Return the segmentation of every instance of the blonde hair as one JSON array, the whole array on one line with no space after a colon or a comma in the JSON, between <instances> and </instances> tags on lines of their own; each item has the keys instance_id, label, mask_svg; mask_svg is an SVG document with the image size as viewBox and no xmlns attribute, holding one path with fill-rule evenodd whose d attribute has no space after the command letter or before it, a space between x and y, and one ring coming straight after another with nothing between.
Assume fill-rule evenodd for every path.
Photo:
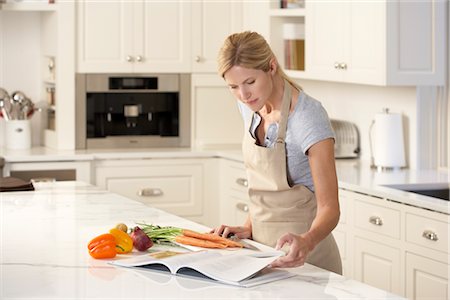
<instances>
[{"instance_id":1,"label":"blonde hair","mask_svg":"<svg viewBox=\"0 0 450 300\"><path fill-rule=\"evenodd\" d=\"M230 34L225 40L219 52L218 59L218 70L223 79L226 72L234 66L239 66L250 69L262 70L267 73L270 69L272 59L275 59L277 66L277 73L286 80L299 91L302 90L300 86L287 76L279 64L271 48L265 39L259 33L248 31L243 31L245 32Z\"/></svg>"}]
</instances>

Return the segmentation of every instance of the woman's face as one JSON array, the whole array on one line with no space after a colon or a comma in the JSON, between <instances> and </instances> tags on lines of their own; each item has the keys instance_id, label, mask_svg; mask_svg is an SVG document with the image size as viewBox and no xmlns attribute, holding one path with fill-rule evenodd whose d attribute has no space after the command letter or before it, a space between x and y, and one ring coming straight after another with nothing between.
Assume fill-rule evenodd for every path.
<instances>
[{"instance_id":1,"label":"woman's face","mask_svg":"<svg viewBox=\"0 0 450 300\"><path fill-rule=\"evenodd\" d=\"M239 66L234 66L224 74L224 78L234 96L239 100L246 105L253 111L260 111L272 94L273 90L273 81L272 70L265 72L261 70L250 69Z\"/></svg>"}]
</instances>

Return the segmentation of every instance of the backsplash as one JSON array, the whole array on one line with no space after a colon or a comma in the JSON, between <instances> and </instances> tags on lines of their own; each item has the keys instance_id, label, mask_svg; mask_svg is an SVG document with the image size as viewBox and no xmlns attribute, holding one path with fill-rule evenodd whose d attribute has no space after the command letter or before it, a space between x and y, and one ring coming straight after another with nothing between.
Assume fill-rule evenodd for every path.
<instances>
[{"instance_id":1,"label":"backsplash","mask_svg":"<svg viewBox=\"0 0 450 300\"><path fill-rule=\"evenodd\" d=\"M416 158L415 148L416 138L415 133L417 129L416 106L416 91L415 87L385 87L317 81L307 80L297 80L306 93L320 101L327 111L330 118L344 120L352 122L357 125L360 135L361 154L360 155L361 160L370 161L369 127L376 114L382 111L383 108L389 108L390 112L403 114L407 166L414 169Z\"/></svg>"}]
</instances>

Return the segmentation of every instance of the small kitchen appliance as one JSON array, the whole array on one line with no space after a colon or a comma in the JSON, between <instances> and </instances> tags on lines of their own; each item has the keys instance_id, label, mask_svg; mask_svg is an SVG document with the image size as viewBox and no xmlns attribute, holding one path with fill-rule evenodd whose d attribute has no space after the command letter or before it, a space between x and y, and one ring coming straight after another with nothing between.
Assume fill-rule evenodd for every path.
<instances>
[{"instance_id":1,"label":"small kitchen appliance","mask_svg":"<svg viewBox=\"0 0 450 300\"><path fill-rule=\"evenodd\" d=\"M403 124L402 115L397 113L391 113L388 108L384 108L381 113L377 113L370 126L369 133L371 153L371 161L372 167L379 169L377 170L390 169L398 169L406 166ZM375 136L371 136L373 132Z\"/></svg>"},{"instance_id":2,"label":"small kitchen appliance","mask_svg":"<svg viewBox=\"0 0 450 300\"><path fill-rule=\"evenodd\" d=\"M355 124L350 122L341 120L331 119L330 121L336 137L334 146L335 158L358 158L360 151L360 146L359 133L357 128Z\"/></svg>"},{"instance_id":3,"label":"small kitchen appliance","mask_svg":"<svg viewBox=\"0 0 450 300\"><path fill-rule=\"evenodd\" d=\"M77 109L76 116L77 124L76 145L77 149L128 147L185 147L190 145L190 76L186 74L78 74L76 78L77 90Z\"/></svg>"}]
</instances>

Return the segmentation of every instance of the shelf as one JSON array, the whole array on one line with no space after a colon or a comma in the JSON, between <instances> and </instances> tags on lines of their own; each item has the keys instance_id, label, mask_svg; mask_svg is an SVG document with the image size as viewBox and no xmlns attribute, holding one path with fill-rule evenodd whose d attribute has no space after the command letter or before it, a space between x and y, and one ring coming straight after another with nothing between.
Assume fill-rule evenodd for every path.
<instances>
[{"instance_id":1,"label":"shelf","mask_svg":"<svg viewBox=\"0 0 450 300\"><path fill-rule=\"evenodd\" d=\"M9 2L1 4L0 5L0 10L5 11L10 11L37 12L41 11L43 12L47 11L51 12L52 11L56 11L58 5L54 4L50 4L44 1L23 1L21 2Z\"/></svg>"},{"instance_id":2,"label":"shelf","mask_svg":"<svg viewBox=\"0 0 450 300\"><path fill-rule=\"evenodd\" d=\"M306 10L303 8L294 8L292 9L271 9L270 12L270 16L275 17L304 17L306 14Z\"/></svg>"}]
</instances>

